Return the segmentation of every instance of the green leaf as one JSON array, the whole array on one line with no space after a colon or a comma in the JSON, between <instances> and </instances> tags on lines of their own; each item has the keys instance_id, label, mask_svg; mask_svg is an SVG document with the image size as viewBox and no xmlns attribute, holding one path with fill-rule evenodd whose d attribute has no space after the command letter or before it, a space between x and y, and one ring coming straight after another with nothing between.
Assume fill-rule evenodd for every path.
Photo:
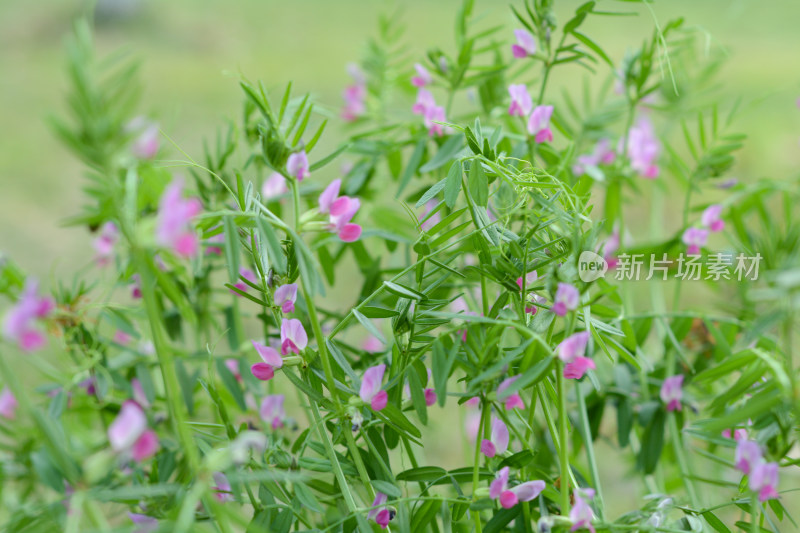
<instances>
[{"instance_id":1,"label":"green leaf","mask_svg":"<svg viewBox=\"0 0 800 533\"><path fill-rule=\"evenodd\" d=\"M399 409L390 403L377 414L391 423L398 429L416 438L420 438L421 434L418 428L407 419Z\"/></svg>"},{"instance_id":2,"label":"green leaf","mask_svg":"<svg viewBox=\"0 0 800 533\"><path fill-rule=\"evenodd\" d=\"M308 486L301 482L294 482L293 487L296 495L301 504L306 507L315 512L320 513L324 512L324 510Z\"/></svg>"},{"instance_id":3,"label":"green leaf","mask_svg":"<svg viewBox=\"0 0 800 533\"><path fill-rule=\"evenodd\" d=\"M479 160L475 159L471 161L468 179L468 189L471 196L477 205L484 207L488 207L488 178L485 173Z\"/></svg>"},{"instance_id":4,"label":"green leaf","mask_svg":"<svg viewBox=\"0 0 800 533\"><path fill-rule=\"evenodd\" d=\"M245 402L243 393L241 387L234 376L225 363L225 360L221 358L217 358L215 361L216 370L224 386L228 390L241 411L246 411L247 408Z\"/></svg>"},{"instance_id":5,"label":"green leaf","mask_svg":"<svg viewBox=\"0 0 800 533\"><path fill-rule=\"evenodd\" d=\"M413 516L411 523L411 532L420 532L425 530L430 522L435 519L441 505L441 502L437 499L431 499L423 502L417 509Z\"/></svg>"},{"instance_id":6,"label":"green leaf","mask_svg":"<svg viewBox=\"0 0 800 533\"><path fill-rule=\"evenodd\" d=\"M361 311L365 317L370 318L389 318L397 315L398 312L394 310L381 307L369 306L361 307Z\"/></svg>"},{"instance_id":7,"label":"green leaf","mask_svg":"<svg viewBox=\"0 0 800 533\"><path fill-rule=\"evenodd\" d=\"M462 149L464 138L460 135L453 135L442 145L436 155L418 170L421 173L426 173L436 169L442 166L453 159Z\"/></svg>"},{"instance_id":8,"label":"green leaf","mask_svg":"<svg viewBox=\"0 0 800 533\"><path fill-rule=\"evenodd\" d=\"M399 296L415 300L425 300L427 296L415 290L405 286L389 281L384 281L384 285L388 291Z\"/></svg>"},{"instance_id":9,"label":"green leaf","mask_svg":"<svg viewBox=\"0 0 800 533\"><path fill-rule=\"evenodd\" d=\"M425 466L408 469L400 473L396 476L397 481L416 482L426 482L430 483L438 480L447 475L447 471L443 468L432 466Z\"/></svg>"},{"instance_id":10,"label":"green leaf","mask_svg":"<svg viewBox=\"0 0 800 533\"><path fill-rule=\"evenodd\" d=\"M456 202L462 187L462 166L460 161L455 161L451 166L447 174L444 195L446 205L450 208L453 208Z\"/></svg>"},{"instance_id":11,"label":"green leaf","mask_svg":"<svg viewBox=\"0 0 800 533\"><path fill-rule=\"evenodd\" d=\"M272 227L264 217L256 217L255 221L261 237L261 245L266 247L269 251L270 264L276 272L282 275L286 274L286 258L277 236Z\"/></svg>"},{"instance_id":12,"label":"green leaf","mask_svg":"<svg viewBox=\"0 0 800 533\"><path fill-rule=\"evenodd\" d=\"M718 533L731 533L730 529L718 518L710 511L702 512L702 515L710 526L714 528Z\"/></svg>"},{"instance_id":13,"label":"green leaf","mask_svg":"<svg viewBox=\"0 0 800 533\"><path fill-rule=\"evenodd\" d=\"M377 491L387 495L387 496L395 498L400 498L402 495L400 488L393 484L387 481L379 480L371 480L371 484Z\"/></svg>"},{"instance_id":14,"label":"green leaf","mask_svg":"<svg viewBox=\"0 0 800 533\"><path fill-rule=\"evenodd\" d=\"M428 418L427 413L427 408L425 400L424 390L419 376L413 366L409 366L406 371L406 375L408 379L409 390L411 395L411 401L423 425L427 425Z\"/></svg>"},{"instance_id":15,"label":"green leaf","mask_svg":"<svg viewBox=\"0 0 800 533\"><path fill-rule=\"evenodd\" d=\"M322 159L310 165L309 170L311 172L318 170L322 168L334 160L339 155L350 147L350 143L346 143L339 147L331 153Z\"/></svg>"},{"instance_id":16,"label":"green leaf","mask_svg":"<svg viewBox=\"0 0 800 533\"><path fill-rule=\"evenodd\" d=\"M655 469L661 455L663 449L666 414L663 408L659 407L655 412L646 428L641 445L639 460L639 465L645 474L651 474Z\"/></svg>"},{"instance_id":17,"label":"green leaf","mask_svg":"<svg viewBox=\"0 0 800 533\"><path fill-rule=\"evenodd\" d=\"M447 178L445 178L435 184L422 195L415 205L416 209L422 206L437 195L441 191L446 187Z\"/></svg>"},{"instance_id":18,"label":"green leaf","mask_svg":"<svg viewBox=\"0 0 800 533\"><path fill-rule=\"evenodd\" d=\"M402 192L411 180L417 171L425 151L425 149L427 142L427 138L423 137L417 143L401 178L396 195L396 198L400 196Z\"/></svg>"},{"instance_id":19,"label":"green leaf","mask_svg":"<svg viewBox=\"0 0 800 533\"><path fill-rule=\"evenodd\" d=\"M368 331L372 335L380 340L383 344L387 344L385 338L382 334L372 322L365 316L357 310L353 308L352 312L355 317Z\"/></svg>"}]
</instances>

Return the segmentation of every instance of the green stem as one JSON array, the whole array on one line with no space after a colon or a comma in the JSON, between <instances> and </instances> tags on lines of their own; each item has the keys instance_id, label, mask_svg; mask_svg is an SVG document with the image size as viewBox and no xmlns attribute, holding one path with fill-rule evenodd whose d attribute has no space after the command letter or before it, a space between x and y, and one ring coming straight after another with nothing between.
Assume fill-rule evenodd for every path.
<instances>
[{"instance_id":1,"label":"green stem","mask_svg":"<svg viewBox=\"0 0 800 533\"><path fill-rule=\"evenodd\" d=\"M559 439L560 443L559 452L559 457L561 481L561 513L563 517L569 515L570 501L569 484L570 470L568 448L568 427L569 423L567 411L567 400L565 382L563 374L564 363L559 359L556 364L557 394L559 398L559 411L558 415L559 423Z\"/></svg>"},{"instance_id":2,"label":"green stem","mask_svg":"<svg viewBox=\"0 0 800 533\"><path fill-rule=\"evenodd\" d=\"M332 465L335 476L340 486L344 500L350 512L352 513L356 512L357 508L350 489L340 465L330 437L327 432L315 401L310 401L311 412L314 419L314 423L321 441L322 441Z\"/></svg>"},{"instance_id":3,"label":"green stem","mask_svg":"<svg viewBox=\"0 0 800 533\"><path fill-rule=\"evenodd\" d=\"M596 494L596 501L599 518L604 520L604 500L597 463L592 441L591 430L588 417L585 400L579 382L576 381L575 385L576 395L579 407L580 416L587 456L592 477L592 481Z\"/></svg>"},{"instance_id":4,"label":"green stem","mask_svg":"<svg viewBox=\"0 0 800 533\"><path fill-rule=\"evenodd\" d=\"M479 483L480 450L484 427L487 418L489 403L483 403L482 408L480 424L476 436L473 471L473 501L477 501L477 491ZM482 533L482 525L479 511L472 511L476 529L476 533Z\"/></svg>"},{"instance_id":5,"label":"green stem","mask_svg":"<svg viewBox=\"0 0 800 533\"><path fill-rule=\"evenodd\" d=\"M754 493L751 497L751 518L750 529L751 533L759 533L758 519L760 512L760 506L757 495Z\"/></svg>"},{"instance_id":6,"label":"green stem","mask_svg":"<svg viewBox=\"0 0 800 533\"><path fill-rule=\"evenodd\" d=\"M693 483L690 477L691 473L683 446L682 435L677 423L677 418L674 412L669 413L670 433L673 447L686 490L693 507L696 510L701 508Z\"/></svg>"}]
</instances>

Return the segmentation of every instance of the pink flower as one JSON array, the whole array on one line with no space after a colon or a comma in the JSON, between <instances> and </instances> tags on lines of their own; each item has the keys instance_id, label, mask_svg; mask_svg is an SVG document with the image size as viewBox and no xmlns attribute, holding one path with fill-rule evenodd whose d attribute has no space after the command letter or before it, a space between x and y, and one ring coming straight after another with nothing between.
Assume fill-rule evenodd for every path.
<instances>
[{"instance_id":1,"label":"pink flower","mask_svg":"<svg viewBox=\"0 0 800 533\"><path fill-rule=\"evenodd\" d=\"M378 411L382 410L387 404L388 398L388 394L385 390L381 390L381 386L386 367L383 363L369 368L365 372L363 376L359 394L362 401L370 405L373 410Z\"/></svg>"},{"instance_id":2,"label":"pink flower","mask_svg":"<svg viewBox=\"0 0 800 533\"><path fill-rule=\"evenodd\" d=\"M603 257L606 261L610 270L616 268L618 261L616 254L620 246L620 237L619 228L615 226L611 234L600 246L598 251L602 253Z\"/></svg>"},{"instance_id":3,"label":"pink flower","mask_svg":"<svg viewBox=\"0 0 800 533\"><path fill-rule=\"evenodd\" d=\"M682 238L683 243L687 245L687 253L691 255L696 255L700 253L701 249L707 242L709 231L701 228L690 227L683 233Z\"/></svg>"},{"instance_id":4,"label":"pink flower","mask_svg":"<svg viewBox=\"0 0 800 533\"><path fill-rule=\"evenodd\" d=\"M642 176L651 179L658 177L659 173L659 169L656 161L658 157L660 149L660 145L656 136L651 122L646 117L642 117L638 123L629 130L627 138L627 155L630 159L632 168Z\"/></svg>"},{"instance_id":5,"label":"pink flower","mask_svg":"<svg viewBox=\"0 0 800 533\"><path fill-rule=\"evenodd\" d=\"M432 83L432 79L431 75L427 69L422 65L417 62L414 66L416 71L417 75L412 78L412 84L417 87L421 88L431 84Z\"/></svg>"},{"instance_id":6,"label":"pink flower","mask_svg":"<svg viewBox=\"0 0 800 533\"><path fill-rule=\"evenodd\" d=\"M360 237L362 230L361 225L350 222L360 207L360 200L346 196L338 196L341 183L341 179L336 179L323 191L318 200L319 208L319 212L325 214L329 214L329 230L338 234L340 239L344 242L354 242Z\"/></svg>"},{"instance_id":7,"label":"pink flower","mask_svg":"<svg viewBox=\"0 0 800 533\"><path fill-rule=\"evenodd\" d=\"M535 135L535 143L550 142L553 140L553 135L551 130L549 124L553 111L553 106L539 105L531 112L529 119L527 128L530 135Z\"/></svg>"},{"instance_id":8,"label":"pink flower","mask_svg":"<svg viewBox=\"0 0 800 533\"><path fill-rule=\"evenodd\" d=\"M298 354L306 347L308 342L307 335L300 320L296 319L283 319L281 325L281 354L286 355L291 352Z\"/></svg>"},{"instance_id":9,"label":"pink flower","mask_svg":"<svg viewBox=\"0 0 800 533\"><path fill-rule=\"evenodd\" d=\"M384 348L383 344L377 337L373 336L369 336L362 344L362 349L369 353L377 353L382 352Z\"/></svg>"},{"instance_id":10,"label":"pink flower","mask_svg":"<svg viewBox=\"0 0 800 533\"><path fill-rule=\"evenodd\" d=\"M529 481L508 489L509 467L504 467L497 473L495 478L490 485L490 497L493 499L498 499L502 507L506 509L510 509L520 502L530 501L537 497L546 487L545 482L541 480Z\"/></svg>"},{"instance_id":11,"label":"pink flower","mask_svg":"<svg viewBox=\"0 0 800 533\"><path fill-rule=\"evenodd\" d=\"M425 111L423 118L425 127L428 128L428 133L430 137L444 135L445 131L445 127L437 122L446 122L445 110L444 107L435 105L427 108Z\"/></svg>"},{"instance_id":12,"label":"pink flower","mask_svg":"<svg viewBox=\"0 0 800 533\"><path fill-rule=\"evenodd\" d=\"M681 410L681 402L683 393L682 388L684 377L683 375L676 375L665 379L660 390L660 397L663 402L667 404L667 411Z\"/></svg>"},{"instance_id":13,"label":"pink flower","mask_svg":"<svg viewBox=\"0 0 800 533\"><path fill-rule=\"evenodd\" d=\"M437 212L421 224L421 230L426 231L433 227L441 221L441 213ZM420 215L419 220L424 220L428 215L438 204L437 200L431 199L424 206L423 211Z\"/></svg>"},{"instance_id":14,"label":"pink flower","mask_svg":"<svg viewBox=\"0 0 800 533\"><path fill-rule=\"evenodd\" d=\"M425 115L428 109L436 106L435 99L428 89L420 88L417 94L417 100L412 108L413 114Z\"/></svg>"},{"instance_id":15,"label":"pink flower","mask_svg":"<svg viewBox=\"0 0 800 533\"><path fill-rule=\"evenodd\" d=\"M142 298L141 282L138 274L133 274L131 277L131 282L129 286L131 290L131 298L138 299Z\"/></svg>"},{"instance_id":16,"label":"pink flower","mask_svg":"<svg viewBox=\"0 0 800 533\"><path fill-rule=\"evenodd\" d=\"M366 99L367 93L366 80L362 71L356 64L349 64L347 71L353 79L353 83L345 88L343 95L345 105L341 113L341 117L347 121L353 121L366 112Z\"/></svg>"},{"instance_id":17,"label":"pink flower","mask_svg":"<svg viewBox=\"0 0 800 533\"><path fill-rule=\"evenodd\" d=\"M125 346L132 340L132 336L126 332L121 330L116 330L113 337L113 341L118 344Z\"/></svg>"},{"instance_id":18,"label":"pink flower","mask_svg":"<svg viewBox=\"0 0 800 533\"><path fill-rule=\"evenodd\" d=\"M576 531L583 528L589 529L592 533L596 532L591 522L593 518L593 512L587 500L591 500L594 498L595 490L588 488L573 491L575 503L570 511L569 519L574 523L569 531Z\"/></svg>"},{"instance_id":19,"label":"pink flower","mask_svg":"<svg viewBox=\"0 0 800 533\"><path fill-rule=\"evenodd\" d=\"M256 350L263 362L256 363L251 366L251 371L254 377L263 381L267 381L273 378L275 369L281 368L283 364L282 356L273 348L256 341L251 341L253 346Z\"/></svg>"},{"instance_id":20,"label":"pink flower","mask_svg":"<svg viewBox=\"0 0 800 533\"><path fill-rule=\"evenodd\" d=\"M750 473L749 484L749 488L753 491L758 493L759 501L763 502L772 499L777 499L779 496L777 491L778 479L778 464L774 462L766 462L762 460L756 463Z\"/></svg>"},{"instance_id":21,"label":"pink flower","mask_svg":"<svg viewBox=\"0 0 800 533\"><path fill-rule=\"evenodd\" d=\"M0 394L0 416L10 420L15 420L18 403L12 392L5 386Z\"/></svg>"},{"instance_id":22,"label":"pink flower","mask_svg":"<svg viewBox=\"0 0 800 533\"><path fill-rule=\"evenodd\" d=\"M37 319L43 319L49 316L56 305L51 298L38 296L38 282L32 278L28 278L16 304L6 313L3 323L3 335L9 340L17 343L24 352L31 352L42 348L46 342L46 336L36 328Z\"/></svg>"},{"instance_id":23,"label":"pink flower","mask_svg":"<svg viewBox=\"0 0 800 533\"><path fill-rule=\"evenodd\" d=\"M232 488L226 476L220 472L214 472L213 477L215 485L211 488L217 493L213 496L220 502L233 501L233 496L231 493Z\"/></svg>"},{"instance_id":24,"label":"pink flower","mask_svg":"<svg viewBox=\"0 0 800 533\"><path fill-rule=\"evenodd\" d=\"M510 377L502 381L496 392L498 400L503 402L506 410L511 410L515 408L524 408L524 404L518 392L507 394L504 393L510 386L520 378L518 374L517 376Z\"/></svg>"},{"instance_id":25,"label":"pink flower","mask_svg":"<svg viewBox=\"0 0 800 533\"><path fill-rule=\"evenodd\" d=\"M430 407L434 405L437 400L437 395L434 389L430 388L424 388L424 394L426 406Z\"/></svg>"},{"instance_id":26,"label":"pink flower","mask_svg":"<svg viewBox=\"0 0 800 533\"><path fill-rule=\"evenodd\" d=\"M497 418L492 418L490 439L483 439L480 448L482 453L487 457L492 458L496 455L502 455L507 451L509 443L509 432L507 427L503 421Z\"/></svg>"},{"instance_id":27,"label":"pink flower","mask_svg":"<svg viewBox=\"0 0 800 533\"><path fill-rule=\"evenodd\" d=\"M158 439L155 433L147 428L147 420L144 412L137 402L129 400L123 403L117 416L108 429L108 439L113 451L130 453L136 461L140 462L154 455L158 448Z\"/></svg>"},{"instance_id":28,"label":"pink flower","mask_svg":"<svg viewBox=\"0 0 800 533\"><path fill-rule=\"evenodd\" d=\"M534 36L528 31L524 29L518 29L513 31L517 42L512 45L512 53L515 58L524 58L528 56L533 56L536 52L536 44Z\"/></svg>"},{"instance_id":29,"label":"pink flower","mask_svg":"<svg viewBox=\"0 0 800 533\"><path fill-rule=\"evenodd\" d=\"M576 357L575 360L565 365L563 373L564 377L568 379L581 379L588 369L595 369L596 365L592 359L587 357Z\"/></svg>"},{"instance_id":30,"label":"pink flower","mask_svg":"<svg viewBox=\"0 0 800 533\"><path fill-rule=\"evenodd\" d=\"M525 85L523 84L511 84L508 90L511 97L511 103L508 111L510 116L517 116L526 117L531 111L533 107L531 97Z\"/></svg>"},{"instance_id":31,"label":"pink flower","mask_svg":"<svg viewBox=\"0 0 800 533\"><path fill-rule=\"evenodd\" d=\"M143 408L147 408L151 405L144 391L140 381L136 378L131 379L131 385L133 396L134 401L138 404Z\"/></svg>"},{"instance_id":32,"label":"pink flower","mask_svg":"<svg viewBox=\"0 0 800 533\"><path fill-rule=\"evenodd\" d=\"M264 397L261 403L259 411L260 417L266 422L270 424L273 430L283 427L286 414L283 406L284 402L284 395L280 394L276 395L269 395Z\"/></svg>"},{"instance_id":33,"label":"pink flower","mask_svg":"<svg viewBox=\"0 0 800 533\"><path fill-rule=\"evenodd\" d=\"M735 454L735 467L745 475L749 474L758 463L763 461L763 458L760 446L756 442L745 439L738 440L738 442Z\"/></svg>"},{"instance_id":34,"label":"pink flower","mask_svg":"<svg viewBox=\"0 0 800 533\"><path fill-rule=\"evenodd\" d=\"M240 277L254 284L256 284L258 280L254 272L246 267L239 267L239 273ZM250 286L242 281L239 281L233 286L243 292L247 292L249 287ZM240 297L242 296L235 291L231 290L232 293Z\"/></svg>"},{"instance_id":35,"label":"pink flower","mask_svg":"<svg viewBox=\"0 0 800 533\"><path fill-rule=\"evenodd\" d=\"M132 522L137 526L133 533L151 533L157 530L159 525L157 519L143 514L132 513L128 513L128 516Z\"/></svg>"},{"instance_id":36,"label":"pink flower","mask_svg":"<svg viewBox=\"0 0 800 533\"><path fill-rule=\"evenodd\" d=\"M711 232L719 232L723 230L725 226L725 222L720 217L723 207L719 204L713 204L705 209L701 217L701 222L703 226L709 227Z\"/></svg>"},{"instance_id":37,"label":"pink flower","mask_svg":"<svg viewBox=\"0 0 800 533\"><path fill-rule=\"evenodd\" d=\"M289 313L294 311L298 288L297 284L286 284L276 288L274 295L274 303L281 308L283 313Z\"/></svg>"},{"instance_id":38,"label":"pink flower","mask_svg":"<svg viewBox=\"0 0 800 533\"><path fill-rule=\"evenodd\" d=\"M306 153L303 149L302 151L293 153L289 156L286 165L287 173L296 178L299 182L310 176L309 168L309 164Z\"/></svg>"},{"instance_id":39,"label":"pink flower","mask_svg":"<svg viewBox=\"0 0 800 533\"><path fill-rule=\"evenodd\" d=\"M224 362L227 368L235 378L237 381L241 381L241 374L240 369L239 360L235 358L227 358Z\"/></svg>"},{"instance_id":40,"label":"pink flower","mask_svg":"<svg viewBox=\"0 0 800 533\"><path fill-rule=\"evenodd\" d=\"M530 288L532 284L538 280L538 275L536 270L532 270L525 274L525 282L524 284L526 288ZM521 291L523 288L523 278L519 277L516 281L517 284Z\"/></svg>"},{"instance_id":41,"label":"pink flower","mask_svg":"<svg viewBox=\"0 0 800 533\"><path fill-rule=\"evenodd\" d=\"M730 429L726 429L722 431L722 436L726 438L732 438L736 441L747 438L747 430L742 428L734 430L732 434Z\"/></svg>"},{"instance_id":42,"label":"pink flower","mask_svg":"<svg viewBox=\"0 0 800 533\"><path fill-rule=\"evenodd\" d=\"M557 289L552 309L555 314L559 316L565 316L567 312L577 309L580 298L580 294L577 288L572 285L565 283L559 283Z\"/></svg>"},{"instance_id":43,"label":"pink flower","mask_svg":"<svg viewBox=\"0 0 800 533\"><path fill-rule=\"evenodd\" d=\"M93 240L93 246L96 252L96 259L99 265L103 265L107 264L114 254L114 249L119 237L119 231L116 225L112 222L106 222L102 227L99 235Z\"/></svg>"},{"instance_id":44,"label":"pink flower","mask_svg":"<svg viewBox=\"0 0 800 533\"><path fill-rule=\"evenodd\" d=\"M197 198L182 199L183 179L175 178L166 188L160 200L156 230L156 240L160 245L169 247L177 254L184 257L194 257L198 250L198 240L197 236L190 226L191 219L201 212L201 203Z\"/></svg>"},{"instance_id":45,"label":"pink flower","mask_svg":"<svg viewBox=\"0 0 800 533\"><path fill-rule=\"evenodd\" d=\"M389 509L385 507L388 497L384 494L380 492L377 492L369 512L367 516L369 520L374 520L382 529L386 529L389 523L394 517L394 513Z\"/></svg>"},{"instance_id":46,"label":"pink flower","mask_svg":"<svg viewBox=\"0 0 800 533\"><path fill-rule=\"evenodd\" d=\"M274 172L263 182L261 189L262 198L267 201L280 196L288 192L288 189L285 178L279 172Z\"/></svg>"},{"instance_id":47,"label":"pink flower","mask_svg":"<svg viewBox=\"0 0 800 533\"><path fill-rule=\"evenodd\" d=\"M605 165L613 163L616 157L616 153L611 146L611 141L606 138L598 140L592 153L578 156L576 163L572 166L573 173L577 176L583 175L590 168L596 168L601 164Z\"/></svg>"},{"instance_id":48,"label":"pink flower","mask_svg":"<svg viewBox=\"0 0 800 533\"><path fill-rule=\"evenodd\" d=\"M590 332L587 330L572 335L564 339L557 347L558 357L565 363L570 363L583 356L585 352L590 336Z\"/></svg>"}]
</instances>

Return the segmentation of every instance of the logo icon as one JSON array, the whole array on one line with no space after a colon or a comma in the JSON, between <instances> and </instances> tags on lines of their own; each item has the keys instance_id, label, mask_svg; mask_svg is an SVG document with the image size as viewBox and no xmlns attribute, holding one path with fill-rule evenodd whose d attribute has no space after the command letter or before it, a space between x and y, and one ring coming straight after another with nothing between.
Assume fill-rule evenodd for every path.
<instances>
[{"instance_id":1,"label":"logo icon","mask_svg":"<svg viewBox=\"0 0 800 533\"><path fill-rule=\"evenodd\" d=\"M608 264L603 257L591 251L583 251L579 257L578 262L578 275L581 280L588 283L596 280L604 276L608 270Z\"/></svg>"}]
</instances>

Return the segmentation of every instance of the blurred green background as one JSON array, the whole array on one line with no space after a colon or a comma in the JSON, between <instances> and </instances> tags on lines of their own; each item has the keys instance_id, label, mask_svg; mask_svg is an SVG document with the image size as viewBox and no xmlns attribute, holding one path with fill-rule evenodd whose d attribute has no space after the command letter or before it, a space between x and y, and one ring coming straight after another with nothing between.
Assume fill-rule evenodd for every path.
<instances>
[{"instance_id":1,"label":"blurred green background","mask_svg":"<svg viewBox=\"0 0 800 533\"><path fill-rule=\"evenodd\" d=\"M378 15L398 11L397 22L405 25L408 68L431 45L451 51L454 16L460 4L457 0L414 0L398 3L357 0L298 0L293 2L268 0L174 0L169 2L120 0L116 4L130 9L124 17L98 19L95 38L101 55L123 48L142 61L141 77L145 87L141 111L160 120L161 126L186 152L198 158L202 155L201 141L229 118L240 116L241 94L237 83L240 73L276 88L293 79L296 93L309 91L335 115L341 105L341 91L349 81L344 66L362 57L366 40L375 35ZM87 9L83 2L65 0L33 2L3 0L0 4L0 121L5 130L0 148L0 250L14 258L24 269L44 279L64 279L92 259L91 238L85 228L62 228L62 221L77 212L82 200L82 166L62 147L48 129L47 115L64 114L66 85L64 41L74 17ZM717 78L729 100L742 99L735 129L751 136L732 174L743 181L796 174L800 157L800 111L795 104L800 92L800 31L800 3L796 0L665 0L654 3L651 11L634 4L612 0L599 2L601 10L637 12L636 17L603 17L590 19L583 31L603 46L615 62L650 35L655 24L680 16L705 34L708 52L721 49L729 56ZM461 439L453 439L447 428L435 428L426 438L425 454L430 465L459 466ZM498 22L517 27L506 2L478 0L476 10L487 26ZM640 506L639 491L617 486L618 499L610 503L615 514ZM603 479L613 484L622 483L626 468L614 460L601 462ZM563 22L582 1L557 0L558 19ZM572 73L554 81L553 90L581 74L575 66ZM329 126L326 143L334 145L341 130Z\"/></svg>"}]
</instances>

